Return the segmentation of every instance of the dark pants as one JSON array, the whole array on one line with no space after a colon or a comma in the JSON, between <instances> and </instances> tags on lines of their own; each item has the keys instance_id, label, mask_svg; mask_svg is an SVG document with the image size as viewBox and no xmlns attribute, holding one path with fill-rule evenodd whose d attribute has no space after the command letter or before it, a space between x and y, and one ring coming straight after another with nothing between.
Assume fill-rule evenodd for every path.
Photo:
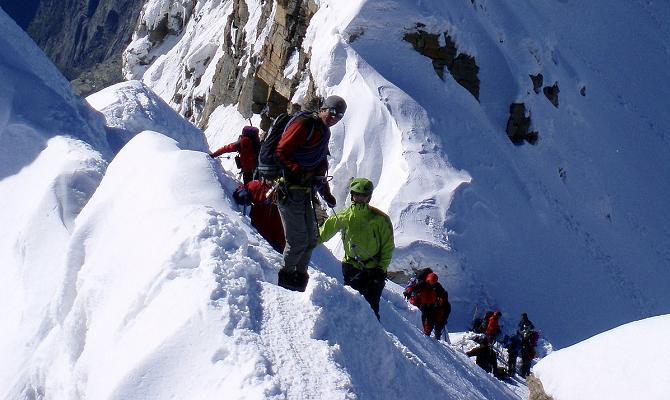
<instances>
[{"instance_id":1,"label":"dark pants","mask_svg":"<svg viewBox=\"0 0 670 400\"><path fill-rule=\"evenodd\" d=\"M380 299L385 283L386 273L381 268L367 269L356 268L351 264L343 262L342 269L344 284L349 286L361 293L370 305L378 320L380 319L379 311Z\"/></svg>"},{"instance_id":2,"label":"dark pants","mask_svg":"<svg viewBox=\"0 0 670 400\"><path fill-rule=\"evenodd\" d=\"M517 352L512 352L508 350L508 375L510 376L514 376L516 372L516 366L518 354Z\"/></svg>"},{"instance_id":3,"label":"dark pants","mask_svg":"<svg viewBox=\"0 0 670 400\"><path fill-rule=\"evenodd\" d=\"M522 361L520 375L524 378L531 374L530 373L532 361L535 356L535 349L531 346L524 346L521 350L521 357Z\"/></svg>"},{"instance_id":4,"label":"dark pants","mask_svg":"<svg viewBox=\"0 0 670 400\"><path fill-rule=\"evenodd\" d=\"M308 281L307 271L312 252L317 243L318 237L318 229L312 202L312 191L302 188L289 188L284 199L278 203L277 207L281 218L285 236L285 244L283 254L283 265L278 277L278 285L293 290L304 291Z\"/></svg>"},{"instance_id":5,"label":"dark pants","mask_svg":"<svg viewBox=\"0 0 670 400\"><path fill-rule=\"evenodd\" d=\"M451 310L450 304L448 303L445 305L440 306L436 305L429 305L421 307L422 315L421 315L424 334L429 336L434 329L435 338L440 339Z\"/></svg>"}]
</instances>

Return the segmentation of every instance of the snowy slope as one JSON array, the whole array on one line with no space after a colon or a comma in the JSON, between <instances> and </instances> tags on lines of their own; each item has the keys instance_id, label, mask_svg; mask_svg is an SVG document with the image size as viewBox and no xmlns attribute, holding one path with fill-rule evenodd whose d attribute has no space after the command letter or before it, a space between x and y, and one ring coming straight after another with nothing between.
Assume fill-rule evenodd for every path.
<instances>
[{"instance_id":1,"label":"snowy slope","mask_svg":"<svg viewBox=\"0 0 670 400\"><path fill-rule=\"evenodd\" d=\"M455 305L452 323L464 329L476 308L501 308L506 326L514 326L521 311L527 311L550 341L562 347L631 320L668 312L667 290L670 235L664 201L670 193L670 167L667 162L670 121L667 109L670 33L664 22L670 14L668 2L637 2L615 5L603 0L581 4L565 2L464 1L456 2L393 0L377 1L319 1L302 46L311 56L309 67L319 96L338 93L351 103L346 116L333 130L331 169L337 199L345 205L347 180L353 176L368 176L378 185L372 202L391 215L399 247L391 268L404 270L418 266L434 266L441 271ZM230 12L230 2L204 1L197 6L212 11L191 19L182 34L156 51L164 52L141 79L167 100L172 99L175 88L166 84L194 59L192 43L221 43L221 32L209 33L205 30ZM459 51L475 57L481 83L478 101L446 72L444 82L437 76L429 59L416 52L402 37L418 28L434 34L448 32ZM537 145L514 146L504 133L511 103L524 102L539 137ZM234 140L244 120L231 105L215 110L205 131L213 148ZM529 75L543 74L545 86L559 85L559 105L555 108L543 94L535 92ZM248 32L249 47L244 54L253 54L265 36L260 32ZM193 93L208 95L207 72ZM304 84L291 100L299 103L304 95ZM247 1L252 16L260 4ZM339 255L336 243L328 244Z\"/></svg>"},{"instance_id":2,"label":"snowy slope","mask_svg":"<svg viewBox=\"0 0 670 400\"><path fill-rule=\"evenodd\" d=\"M416 393L455 399L519 399L525 388L502 383L484 373L454 347L424 337L418 327L419 314L405 303L398 286L389 283L382 304L382 323L378 323L365 300L356 292L341 285L338 261L324 248L318 250L306 293L289 292L275 285L281 257L250 227L248 220L231 203L229 194L235 183L207 154L187 148L202 139L198 132L178 125L163 105L146 103L154 95L139 84L132 82L108 90L88 100L102 109L110 126L103 128L102 118L65 89L52 100L62 105L70 99L76 107L60 107L62 135L39 130L37 124L50 110L40 106L0 109L8 122L20 114L24 123L45 138L45 147L27 164L7 162L7 171L18 171L0 180L1 223L9 228L0 241L2 268L0 315L1 330L0 399L81 399L250 398L365 399L414 398ZM146 124L160 131L170 131L176 138L146 130L114 143L113 147L129 139L109 163L93 145L77 137L83 111L100 129L90 128L91 142L101 141L123 129L131 134ZM56 72L42 83L13 80L16 98L48 95L63 79ZM4 144L18 154L22 152L20 136L4 136L14 125L2 126ZM2 27L20 45L30 48L29 40L14 25ZM46 65L44 55L23 52L24 65ZM32 72L15 68L18 77ZM8 68L2 53L0 68Z\"/></svg>"},{"instance_id":3,"label":"snowy slope","mask_svg":"<svg viewBox=\"0 0 670 400\"><path fill-rule=\"evenodd\" d=\"M31 40L4 12L0 10L0 108L0 226L4 227L0 240L0 327L0 352L3 356L0 366L0 381L6 386L53 326L51 304L58 296L65 269L65 247L77 215L92 194L105 171L106 162L102 154L108 154L103 126L105 120L70 92L68 83Z\"/></svg>"},{"instance_id":4,"label":"snowy slope","mask_svg":"<svg viewBox=\"0 0 670 400\"><path fill-rule=\"evenodd\" d=\"M232 398L368 398L372 399L403 398L404 393L422 393L456 399L518 398L511 389L485 374L457 350L425 338L417 327L418 314L409 310L396 285L386 292L381 326L359 294L314 269L306 294L279 289L275 283L280 257L250 227L231 206L219 182L225 179L204 153L178 149L174 140L148 130L134 137L111 162L99 187L77 218L67 249L67 269L61 292L53 307L56 322L4 395L8 398L27 398L40 393L55 399L205 398L223 395ZM336 270L337 261L330 259L330 268Z\"/></svg>"},{"instance_id":5,"label":"snowy slope","mask_svg":"<svg viewBox=\"0 0 670 400\"><path fill-rule=\"evenodd\" d=\"M670 331L670 316L664 315L630 323L595 336L577 344L553 353L541 361L535 369L535 373L542 380L545 391L556 400L568 400L604 398L613 400L639 398L654 400L668 399L668 392L665 384L668 374L668 359L670 352L667 336Z\"/></svg>"},{"instance_id":6,"label":"snowy slope","mask_svg":"<svg viewBox=\"0 0 670 400\"><path fill-rule=\"evenodd\" d=\"M86 97L87 102L94 108L102 113L105 117L110 145L116 152L139 132L146 130L158 131L163 134L176 140L181 148L202 151L207 149L206 141L201 131L193 125L178 115L159 97L150 89L139 81L129 81L116 84Z\"/></svg>"}]
</instances>

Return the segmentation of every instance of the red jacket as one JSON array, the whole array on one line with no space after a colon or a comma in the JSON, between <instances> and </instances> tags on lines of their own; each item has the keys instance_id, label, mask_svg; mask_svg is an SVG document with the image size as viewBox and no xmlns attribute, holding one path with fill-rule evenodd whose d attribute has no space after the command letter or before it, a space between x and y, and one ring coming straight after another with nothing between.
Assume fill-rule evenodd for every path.
<instances>
[{"instance_id":1,"label":"red jacket","mask_svg":"<svg viewBox=\"0 0 670 400\"><path fill-rule=\"evenodd\" d=\"M279 212L276 205L266 199L266 194L270 187L258 180L253 180L246 184L247 191L251 197L252 205L250 213L251 223L258 231L271 245L277 252L283 252L285 245L285 240L284 231Z\"/></svg>"},{"instance_id":2,"label":"red jacket","mask_svg":"<svg viewBox=\"0 0 670 400\"><path fill-rule=\"evenodd\" d=\"M499 319L498 315L494 313L489 320L485 334L487 336L491 338L493 338L497 336L500 332L500 328L498 319Z\"/></svg>"},{"instance_id":3,"label":"red jacket","mask_svg":"<svg viewBox=\"0 0 670 400\"><path fill-rule=\"evenodd\" d=\"M258 160L258 155L256 151L256 146L251 138L244 136L240 136L240 138L235 142L224 146L212 153L212 157L217 157L225 153L238 152L240 157L241 171L244 173L251 173L256 169Z\"/></svg>"},{"instance_id":4,"label":"red jacket","mask_svg":"<svg viewBox=\"0 0 670 400\"><path fill-rule=\"evenodd\" d=\"M420 284L415 288L416 294L410 298L410 303L419 308L432 305L437 306L445 306L448 302L448 295L446 291L439 282L432 286L424 282Z\"/></svg>"},{"instance_id":5,"label":"red jacket","mask_svg":"<svg viewBox=\"0 0 670 400\"><path fill-rule=\"evenodd\" d=\"M327 158L328 150L328 142L330 138L330 130L319 118L304 117L295 120L287 126L276 148L276 155L281 163L295 178L299 178L307 174L314 176L324 176L328 168Z\"/></svg>"}]
</instances>

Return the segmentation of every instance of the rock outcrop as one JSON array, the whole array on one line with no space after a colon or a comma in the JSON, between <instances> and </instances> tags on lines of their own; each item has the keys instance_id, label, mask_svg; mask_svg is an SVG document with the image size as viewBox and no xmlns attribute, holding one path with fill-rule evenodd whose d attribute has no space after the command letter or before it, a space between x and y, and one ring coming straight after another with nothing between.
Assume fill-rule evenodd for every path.
<instances>
[{"instance_id":1,"label":"rock outcrop","mask_svg":"<svg viewBox=\"0 0 670 400\"><path fill-rule=\"evenodd\" d=\"M319 7L313 0L248 1L232 0L232 11L211 0L181 0L171 3L149 0L143 10L132 42L124 54L124 73L128 79L148 79L143 77L160 55L172 50L182 55L179 62L185 66L174 81L157 84L165 88L161 95L181 114L199 126L204 128L216 107L237 104L239 112L247 118L256 113L262 116L261 128L266 129L274 116L288 109L298 87L301 88L300 105L309 109L317 101L308 67L309 57L302 45L310 20ZM218 20L221 34L198 54L193 44L188 48L181 49L182 42L187 43L208 17L203 10L220 15ZM205 72L209 75L206 82L200 81Z\"/></svg>"},{"instance_id":2,"label":"rock outcrop","mask_svg":"<svg viewBox=\"0 0 670 400\"><path fill-rule=\"evenodd\" d=\"M404 34L404 40L412 44L415 50L421 54L431 59L434 70L440 79L444 81L444 71L445 67L457 82L467 90L479 101L479 90L480 82L478 76L479 69L473 57L463 53L459 53L455 43L451 38L447 32L436 34L427 32L421 29L423 25L418 23L416 31ZM443 36L445 44L440 44L440 36Z\"/></svg>"},{"instance_id":3,"label":"rock outcrop","mask_svg":"<svg viewBox=\"0 0 670 400\"><path fill-rule=\"evenodd\" d=\"M239 103L238 110L242 115L262 114L261 129L267 129L274 117L290 108L290 101L301 81L306 80L308 88L302 107L313 108L316 98L308 68L309 57L301 47L310 20L318 8L313 0L281 0L277 2L273 21L269 21L272 3L265 3L258 32L267 24L272 25L258 58L243 52L247 41L242 29L248 22L248 12L245 1L235 0L234 11L226 28L226 56L220 59L212 88L204 105L200 124L204 124L217 106ZM238 66L247 63L251 66L247 72ZM234 41L230 33L233 29L239 32Z\"/></svg>"},{"instance_id":4,"label":"rock outcrop","mask_svg":"<svg viewBox=\"0 0 670 400\"><path fill-rule=\"evenodd\" d=\"M509 139L516 145L521 145L525 141L531 144L536 144L538 137L538 133L534 131L530 131L531 121L530 117L526 115L526 108L524 103L512 103L510 106L510 116L507 123L506 130Z\"/></svg>"},{"instance_id":5,"label":"rock outcrop","mask_svg":"<svg viewBox=\"0 0 670 400\"><path fill-rule=\"evenodd\" d=\"M123 80L121 72L121 55L130 40L143 0L40 0L34 16L27 26L27 32L58 67L68 80L73 81L73 87L78 94L86 95L101 88Z\"/></svg>"}]
</instances>

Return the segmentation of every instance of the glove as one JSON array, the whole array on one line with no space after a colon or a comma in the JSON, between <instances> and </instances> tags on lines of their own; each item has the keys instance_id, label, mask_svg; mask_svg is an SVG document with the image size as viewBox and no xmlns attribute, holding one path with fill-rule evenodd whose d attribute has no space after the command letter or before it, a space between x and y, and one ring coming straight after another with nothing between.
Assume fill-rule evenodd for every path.
<instances>
[{"instance_id":1,"label":"glove","mask_svg":"<svg viewBox=\"0 0 670 400\"><path fill-rule=\"evenodd\" d=\"M213 158L217 158L211 153L207 154L210 156L208 157L215 159Z\"/></svg>"},{"instance_id":2,"label":"glove","mask_svg":"<svg viewBox=\"0 0 670 400\"><path fill-rule=\"evenodd\" d=\"M329 208L334 208L336 205L336 200L334 196L330 193L327 193L323 195L323 198Z\"/></svg>"}]
</instances>

